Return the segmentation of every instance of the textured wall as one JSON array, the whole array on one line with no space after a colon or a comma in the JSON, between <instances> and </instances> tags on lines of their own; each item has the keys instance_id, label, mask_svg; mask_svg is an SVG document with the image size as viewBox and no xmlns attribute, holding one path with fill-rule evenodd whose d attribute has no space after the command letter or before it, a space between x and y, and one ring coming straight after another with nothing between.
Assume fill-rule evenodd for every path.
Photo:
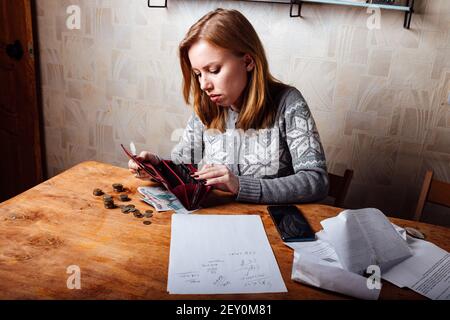
<instances>
[{"instance_id":1,"label":"textured wall","mask_svg":"<svg viewBox=\"0 0 450 320\"><path fill-rule=\"evenodd\" d=\"M403 13L382 10L380 29L369 30L366 25L369 15L364 9L322 5L303 5L303 19L289 17L289 5L232 1L185 1L169 0L169 9L149 9L146 0L37 0L46 142L49 174L54 175L83 160L92 159L125 166L127 162L118 145L134 141L139 149L148 149L167 157L174 143L170 138L174 129L183 128L190 112L181 97L181 78L176 49L187 28L205 13L217 7L236 8L246 15L254 25L265 45L272 71L280 80L298 87L307 99L317 123L327 155L329 171L340 174L348 167L356 171L347 201L347 207L378 207L389 215L408 216L415 203L424 172L428 168L433 168L438 178L450 182L450 107L446 102L450 86L450 0L418 0L410 31L403 28ZM66 29L66 8L73 3L81 7L81 30Z\"/></svg>"}]
</instances>

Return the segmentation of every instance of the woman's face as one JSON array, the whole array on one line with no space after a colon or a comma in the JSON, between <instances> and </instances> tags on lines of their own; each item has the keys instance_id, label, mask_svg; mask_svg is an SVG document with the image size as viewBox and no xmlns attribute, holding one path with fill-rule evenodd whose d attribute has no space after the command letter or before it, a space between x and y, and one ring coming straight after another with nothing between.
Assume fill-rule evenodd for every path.
<instances>
[{"instance_id":1,"label":"woman's face","mask_svg":"<svg viewBox=\"0 0 450 320\"><path fill-rule=\"evenodd\" d=\"M227 107L229 106L236 110L240 109L242 94L247 84L248 78L247 72L253 69L254 64L252 58L247 54L242 57L238 57L229 50L213 45L205 40L199 40L191 46L188 52L189 59L194 73L196 74L201 88L208 95L211 100L218 105Z\"/></svg>"}]
</instances>

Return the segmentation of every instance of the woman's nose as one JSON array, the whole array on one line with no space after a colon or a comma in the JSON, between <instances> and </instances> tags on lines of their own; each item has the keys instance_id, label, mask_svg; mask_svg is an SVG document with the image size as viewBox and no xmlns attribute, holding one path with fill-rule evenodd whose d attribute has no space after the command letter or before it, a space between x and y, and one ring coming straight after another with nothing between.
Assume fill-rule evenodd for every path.
<instances>
[{"instance_id":1,"label":"woman's nose","mask_svg":"<svg viewBox=\"0 0 450 320\"><path fill-rule=\"evenodd\" d=\"M203 91L208 91L212 89L212 82L205 76L200 79L200 86Z\"/></svg>"}]
</instances>

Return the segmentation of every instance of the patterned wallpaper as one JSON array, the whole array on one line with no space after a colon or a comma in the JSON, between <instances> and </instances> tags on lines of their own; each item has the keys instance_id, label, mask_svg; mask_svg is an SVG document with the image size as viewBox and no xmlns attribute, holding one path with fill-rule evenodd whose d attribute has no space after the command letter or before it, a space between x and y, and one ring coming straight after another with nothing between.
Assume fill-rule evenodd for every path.
<instances>
[{"instance_id":1,"label":"patterned wallpaper","mask_svg":"<svg viewBox=\"0 0 450 320\"><path fill-rule=\"evenodd\" d=\"M150 150L167 157L191 111L182 100L181 79L176 48L189 26L207 12L218 7L238 9L252 22L264 43L273 74L281 80L299 88L307 100L317 123L325 149L330 172L342 174L347 167L356 171L346 203L349 208L374 206L391 216L411 216L426 168L432 168L439 179L450 182L450 106L446 103L450 89L450 0L417 0L410 31L403 28L403 13L382 10L379 28L368 28L367 22L371 15L365 9L323 5L303 5L303 18L290 18L288 5L235 1L200 1L168 0L169 9L149 9L145 0L37 0L39 40L41 62L48 172L52 176L82 161L92 159L126 167L126 162L119 145L134 141L139 150ZM65 12L71 4L80 7L80 29L68 29L66 23L72 12Z\"/></svg>"}]
</instances>

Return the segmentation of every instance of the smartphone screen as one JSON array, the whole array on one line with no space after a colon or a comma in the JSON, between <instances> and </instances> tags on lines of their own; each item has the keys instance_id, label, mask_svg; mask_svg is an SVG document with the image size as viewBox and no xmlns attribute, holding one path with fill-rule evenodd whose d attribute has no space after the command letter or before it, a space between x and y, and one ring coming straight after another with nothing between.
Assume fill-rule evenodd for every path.
<instances>
[{"instance_id":1,"label":"smartphone screen","mask_svg":"<svg viewBox=\"0 0 450 320\"><path fill-rule=\"evenodd\" d=\"M268 211L272 218L279 233L281 237L284 242L290 242L315 241L315 234L307 221L301 212L296 206L292 205L282 205L280 206L268 206Z\"/></svg>"}]
</instances>

